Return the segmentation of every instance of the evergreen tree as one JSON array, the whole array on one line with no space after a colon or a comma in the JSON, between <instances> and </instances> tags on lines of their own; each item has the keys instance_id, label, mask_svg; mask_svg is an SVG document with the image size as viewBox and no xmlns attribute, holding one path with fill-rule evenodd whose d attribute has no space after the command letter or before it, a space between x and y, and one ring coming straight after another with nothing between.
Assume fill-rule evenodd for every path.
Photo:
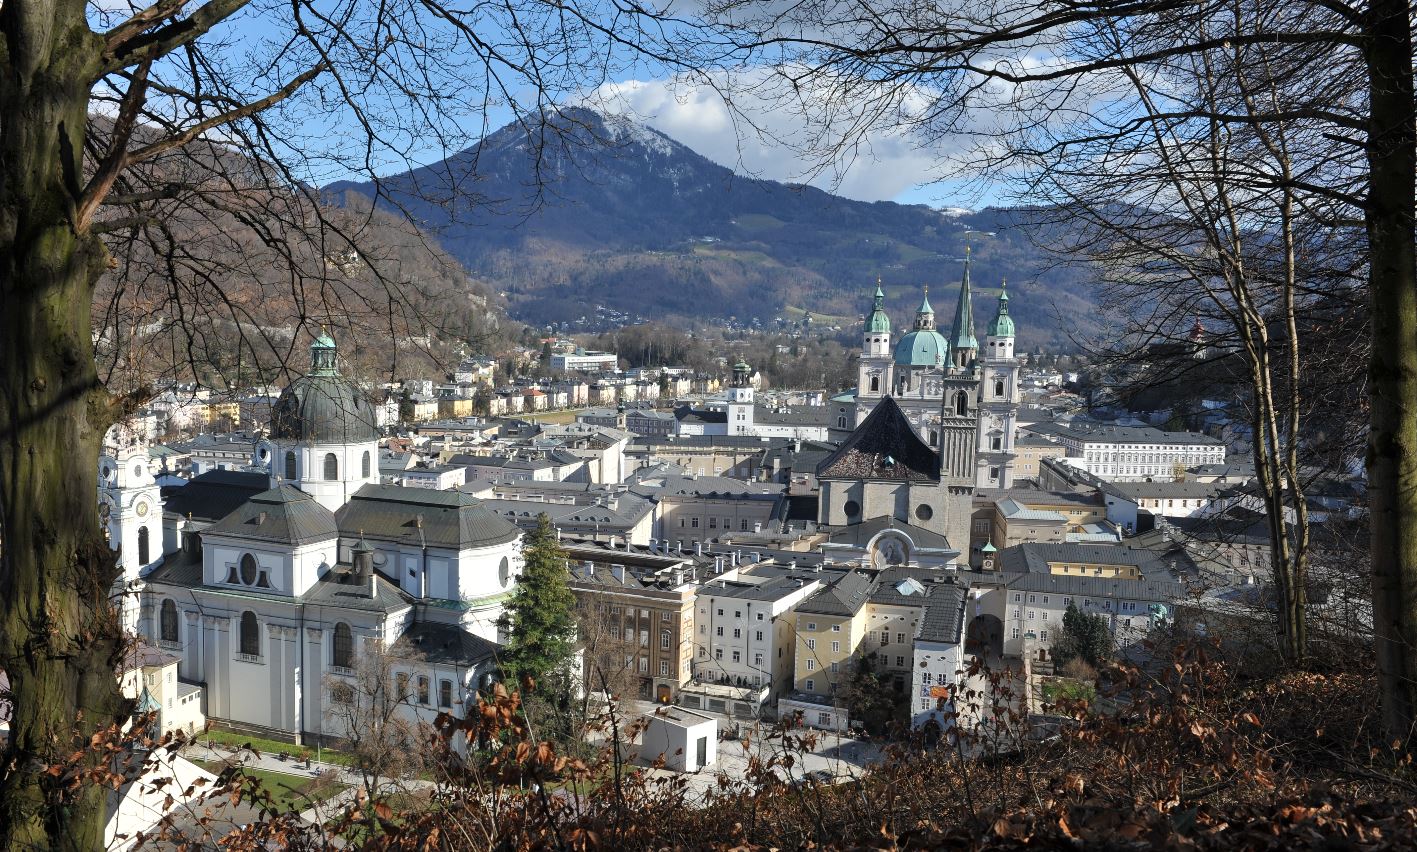
<instances>
[{"instance_id":1,"label":"evergreen tree","mask_svg":"<svg viewBox=\"0 0 1417 852\"><path fill-rule=\"evenodd\" d=\"M569 588L565 551L560 547L548 516L543 513L538 518L537 528L524 535L524 566L518 579L516 589L499 623L509 633L509 641L501 656L501 669L505 680L515 683L527 678L539 680L564 667L572 657L575 637L574 596Z\"/></svg>"},{"instance_id":2,"label":"evergreen tree","mask_svg":"<svg viewBox=\"0 0 1417 852\"><path fill-rule=\"evenodd\" d=\"M1062 630L1051 648L1055 665L1061 668L1074 658L1082 659L1094 668L1099 668L1112 657L1113 648L1111 635L1106 620L1100 615L1083 613L1070 603L1064 615Z\"/></svg>"}]
</instances>

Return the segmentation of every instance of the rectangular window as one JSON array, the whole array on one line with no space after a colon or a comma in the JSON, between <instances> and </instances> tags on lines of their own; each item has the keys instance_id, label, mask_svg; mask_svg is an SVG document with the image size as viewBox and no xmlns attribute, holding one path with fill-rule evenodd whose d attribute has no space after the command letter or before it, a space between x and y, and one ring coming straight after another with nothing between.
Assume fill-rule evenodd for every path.
<instances>
[{"instance_id":1,"label":"rectangular window","mask_svg":"<svg viewBox=\"0 0 1417 852\"><path fill-rule=\"evenodd\" d=\"M741 610L734 612L734 618L737 619L741 618Z\"/></svg>"},{"instance_id":2,"label":"rectangular window","mask_svg":"<svg viewBox=\"0 0 1417 852\"><path fill-rule=\"evenodd\" d=\"M816 666L815 660L810 658L806 660L806 667L809 672L815 670Z\"/></svg>"},{"instance_id":3,"label":"rectangular window","mask_svg":"<svg viewBox=\"0 0 1417 852\"><path fill-rule=\"evenodd\" d=\"M763 631L759 630L760 631L755 631L755 641L759 641L759 642L763 641L763 635L764 637Z\"/></svg>"},{"instance_id":4,"label":"rectangular window","mask_svg":"<svg viewBox=\"0 0 1417 852\"><path fill-rule=\"evenodd\" d=\"M671 634L667 631L661 631L661 649L669 649L671 646Z\"/></svg>"},{"instance_id":5,"label":"rectangular window","mask_svg":"<svg viewBox=\"0 0 1417 852\"><path fill-rule=\"evenodd\" d=\"M905 633L897 633L897 643L904 644L905 640Z\"/></svg>"},{"instance_id":6,"label":"rectangular window","mask_svg":"<svg viewBox=\"0 0 1417 852\"><path fill-rule=\"evenodd\" d=\"M1048 641L1048 630L1041 630L1039 636L1040 636L1040 640L1044 641Z\"/></svg>"},{"instance_id":7,"label":"rectangular window","mask_svg":"<svg viewBox=\"0 0 1417 852\"><path fill-rule=\"evenodd\" d=\"M806 622L806 630L811 631L817 631L817 624L814 622Z\"/></svg>"},{"instance_id":8,"label":"rectangular window","mask_svg":"<svg viewBox=\"0 0 1417 852\"><path fill-rule=\"evenodd\" d=\"M721 648L716 648L714 652L714 656L716 660L722 660L723 652Z\"/></svg>"},{"instance_id":9,"label":"rectangular window","mask_svg":"<svg viewBox=\"0 0 1417 852\"><path fill-rule=\"evenodd\" d=\"M890 643L890 636L889 631L881 631L881 636L880 643L882 647L888 646Z\"/></svg>"},{"instance_id":10,"label":"rectangular window","mask_svg":"<svg viewBox=\"0 0 1417 852\"><path fill-rule=\"evenodd\" d=\"M832 722L831 715L826 712L819 712L819 725L826 727L832 727Z\"/></svg>"},{"instance_id":11,"label":"rectangular window","mask_svg":"<svg viewBox=\"0 0 1417 852\"><path fill-rule=\"evenodd\" d=\"M754 654L754 666L761 666L763 663L763 654L759 652Z\"/></svg>"},{"instance_id":12,"label":"rectangular window","mask_svg":"<svg viewBox=\"0 0 1417 852\"><path fill-rule=\"evenodd\" d=\"M660 663L660 676L668 676L670 672L669 662L662 660Z\"/></svg>"},{"instance_id":13,"label":"rectangular window","mask_svg":"<svg viewBox=\"0 0 1417 852\"><path fill-rule=\"evenodd\" d=\"M815 639L807 639L806 643L809 650L815 650Z\"/></svg>"},{"instance_id":14,"label":"rectangular window","mask_svg":"<svg viewBox=\"0 0 1417 852\"><path fill-rule=\"evenodd\" d=\"M721 617L724 615L724 611L722 608L718 608L720 609L717 609L717 616Z\"/></svg>"},{"instance_id":15,"label":"rectangular window","mask_svg":"<svg viewBox=\"0 0 1417 852\"><path fill-rule=\"evenodd\" d=\"M1020 639L1020 630L1017 626L1011 629L1011 638L1016 639Z\"/></svg>"},{"instance_id":16,"label":"rectangular window","mask_svg":"<svg viewBox=\"0 0 1417 852\"><path fill-rule=\"evenodd\" d=\"M708 527L711 529L717 529L718 525L716 517L710 517Z\"/></svg>"},{"instance_id":17,"label":"rectangular window","mask_svg":"<svg viewBox=\"0 0 1417 852\"><path fill-rule=\"evenodd\" d=\"M814 692L814 680L809 678L805 682L805 690L809 693Z\"/></svg>"},{"instance_id":18,"label":"rectangular window","mask_svg":"<svg viewBox=\"0 0 1417 852\"><path fill-rule=\"evenodd\" d=\"M830 669L832 673L837 673L839 670L839 663L834 661L830 665Z\"/></svg>"},{"instance_id":19,"label":"rectangular window","mask_svg":"<svg viewBox=\"0 0 1417 852\"><path fill-rule=\"evenodd\" d=\"M720 626L716 628L716 632L717 636L722 637L724 634L724 628Z\"/></svg>"},{"instance_id":20,"label":"rectangular window","mask_svg":"<svg viewBox=\"0 0 1417 852\"><path fill-rule=\"evenodd\" d=\"M737 650L732 651L732 660L735 664L741 662L741 653Z\"/></svg>"},{"instance_id":21,"label":"rectangular window","mask_svg":"<svg viewBox=\"0 0 1417 852\"><path fill-rule=\"evenodd\" d=\"M833 624L830 631L837 633L841 632L841 624Z\"/></svg>"},{"instance_id":22,"label":"rectangular window","mask_svg":"<svg viewBox=\"0 0 1417 852\"><path fill-rule=\"evenodd\" d=\"M764 619L764 613L760 612L759 611L756 615L756 619L759 621L763 621Z\"/></svg>"},{"instance_id":23,"label":"rectangular window","mask_svg":"<svg viewBox=\"0 0 1417 852\"><path fill-rule=\"evenodd\" d=\"M733 628L733 638L737 639L741 637L742 632L740 628Z\"/></svg>"},{"instance_id":24,"label":"rectangular window","mask_svg":"<svg viewBox=\"0 0 1417 852\"><path fill-rule=\"evenodd\" d=\"M748 531L749 527L747 518L742 518L744 519L740 519L740 531Z\"/></svg>"},{"instance_id":25,"label":"rectangular window","mask_svg":"<svg viewBox=\"0 0 1417 852\"><path fill-rule=\"evenodd\" d=\"M834 639L831 644L833 653L840 653L840 641Z\"/></svg>"},{"instance_id":26,"label":"rectangular window","mask_svg":"<svg viewBox=\"0 0 1417 852\"><path fill-rule=\"evenodd\" d=\"M695 516L691 521L691 527L697 529L699 526L699 519Z\"/></svg>"}]
</instances>

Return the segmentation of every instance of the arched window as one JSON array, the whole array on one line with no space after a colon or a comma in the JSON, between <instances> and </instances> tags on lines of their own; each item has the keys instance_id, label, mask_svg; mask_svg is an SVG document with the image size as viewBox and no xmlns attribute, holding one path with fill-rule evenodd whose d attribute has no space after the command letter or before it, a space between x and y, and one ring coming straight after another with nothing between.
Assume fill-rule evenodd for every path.
<instances>
[{"instance_id":1,"label":"arched window","mask_svg":"<svg viewBox=\"0 0 1417 852\"><path fill-rule=\"evenodd\" d=\"M959 416L967 416L967 397L965 391L958 391L955 395L955 413Z\"/></svg>"},{"instance_id":2,"label":"arched window","mask_svg":"<svg viewBox=\"0 0 1417 852\"><path fill-rule=\"evenodd\" d=\"M1001 380L996 380L994 384L994 395L997 397L1003 397L1005 394L1005 383Z\"/></svg>"},{"instance_id":3,"label":"arched window","mask_svg":"<svg viewBox=\"0 0 1417 852\"><path fill-rule=\"evenodd\" d=\"M838 417L838 429L845 429L846 427L847 418L843 415Z\"/></svg>"},{"instance_id":4,"label":"arched window","mask_svg":"<svg viewBox=\"0 0 1417 852\"><path fill-rule=\"evenodd\" d=\"M336 624L333 637L332 665L341 668L353 668L353 645L351 629L348 624L341 622Z\"/></svg>"},{"instance_id":5,"label":"arched window","mask_svg":"<svg viewBox=\"0 0 1417 852\"><path fill-rule=\"evenodd\" d=\"M439 702L438 706L441 708L451 708L452 704L452 681L444 679L439 682Z\"/></svg>"},{"instance_id":6,"label":"arched window","mask_svg":"<svg viewBox=\"0 0 1417 852\"><path fill-rule=\"evenodd\" d=\"M324 458L324 476L325 480L338 480L338 459L334 453L327 453Z\"/></svg>"},{"instance_id":7,"label":"arched window","mask_svg":"<svg viewBox=\"0 0 1417 852\"><path fill-rule=\"evenodd\" d=\"M284 465L285 469L284 478L288 481L294 481L298 479L297 472L297 460L295 451L287 451L285 455L285 460Z\"/></svg>"},{"instance_id":8,"label":"arched window","mask_svg":"<svg viewBox=\"0 0 1417 852\"><path fill-rule=\"evenodd\" d=\"M257 560L251 553L243 554L240 563L239 577L242 583L248 586L255 585L259 573Z\"/></svg>"},{"instance_id":9,"label":"arched window","mask_svg":"<svg viewBox=\"0 0 1417 852\"><path fill-rule=\"evenodd\" d=\"M366 450L362 455L361 472L362 478L369 478L371 475L371 456L370 452Z\"/></svg>"},{"instance_id":10,"label":"arched window","mask_svg":"<svg viewBox=\"0 0 1417 852\"><path fill-rule=\"evenodd\" d=\"M348 683L336 683L331 688L331 699L334 703L343 704L352 704L354 696L353 689Z\"/></svg>"},{"instance_id":11,"label":"arched window","mask_svg":"<svg viewBox=\"0 0 1417 852\"><path fill-rule=\"evenodd\" d=\"M409 675L405 673L400 672L395 675L395 697L397 701L402 701L407 700L409 693Z\"/></svg>"},{"instance_id":12,"label":"arched window","mask_svg":"<svg viewBox=\"0 0 1417 852\"><path fill-rule=\"evenodd\" d=\"M428 677L424 676L419 676L417 683L417 697L419 705L428 705L430 702L430 681Z\"/></svg>"},{"instance_id":13,"label":"arched window","mask_svg":"<svg viewBox=\"0 0 1417 852\"><path fill-rule=\"evenodd\" d=\"M244 611L241 617L240 628L240 654L259 657L260 651L260 645L257 619L254 613L250 611Z\"/></svg>"},{"instance_id":14,"label":"arched window","mask_svg":"<svg viewBox=\"0 0 1417 852\"><path fill-rule=\"evenodd\" d=\"M873 375L870 379L870 390L873 392L879 392L879 377Z\"/></svg>"},{"instance_id":15,"label":"arched window","mask_svg":"<svg viewBox=\"0 0 1417 852\"><path fill-rule=\"evenodd\" d=\"M150 560L149 530L147 526L141 526L138 531L138 540L137 544L138 552L138 563L146 565Z\"/></svg>"},{"instance_id":16,"label":"arched window","mask_svg":"<svg viewBox=\"0 0 1417 852\"><path fill-rule=\"evenodd\" d=\"M178 642L178 615L174 601L170 599L164 599L161 605L160 614L160 637L163 642Z\"/></svg>"}]
</instances>

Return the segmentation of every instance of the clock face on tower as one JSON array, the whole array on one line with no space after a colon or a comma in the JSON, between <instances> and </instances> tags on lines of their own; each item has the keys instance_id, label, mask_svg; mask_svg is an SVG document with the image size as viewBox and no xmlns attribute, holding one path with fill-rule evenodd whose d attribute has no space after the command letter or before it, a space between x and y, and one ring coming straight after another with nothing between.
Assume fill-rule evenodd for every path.
<instances>
[{"instance_id":1,"label":"clock face on tower","mask_svg":"<svg viewBox=\"0 0 1417 852\"><path fill-rule=\"evenodd\" d=\"M140 502L135 506L136 514L140 517L145 517L148 512L148 504L145 502Z\"/></svg>"}]
</instances>

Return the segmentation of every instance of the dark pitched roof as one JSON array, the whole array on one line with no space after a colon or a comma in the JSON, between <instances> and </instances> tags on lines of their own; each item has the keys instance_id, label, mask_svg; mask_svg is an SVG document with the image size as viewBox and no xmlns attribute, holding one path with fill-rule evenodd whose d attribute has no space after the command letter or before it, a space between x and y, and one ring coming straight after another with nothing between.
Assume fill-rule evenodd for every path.
<instances>
[{"instance_id":1,"label":"dark pitched roof","mask_svg":"<svg viewBox=\"0 0 1417 852\"><path fill-rule=\"evenodd\" d=\"M351 568L347 566L341 566L324 573L301 597L302 602L335 607L385 612L392 612L411 606L415 599L400 588L397 584L376 572L373 576L374 594L370 596L368 587L357 580Z\"/></svg>"},{"instance_id":2,"label":"dark pitched roof","mask_svg":"<svg viewBox=\"0 0 1417 852\"><path fill-rule=\"evenodd\" d=\"M479 500L459 491L443 491L371 484L363 486L336 515L340 529L349 534L385 541L408 542L460 549L489 546L514 540L522 534L516 526L489 509Z\"/></svg>"},{"instance_id":3,"label":"dark pitched roof","mask_svg":"<svg viewBox=\"0 0 1417 852\"><path fill-rule=\"evenodd\" d=\"M269 489L270 485L269 477L266 473L213 470L193 478L184 485L162 488L164 511L206 520L218 520L235 511L254 496Z\"/></svg>"},{"instance_id":4,"label":"dark pitched roof","mask_svg":"<svg viewBox=\"0 0 1417 852\"><path fill-rule=\"evenodd\" d=\"M850 616L858 612L868 599L873 587L871 580L863 573L851 570L829 586L810 596L797 607L798 613Z\"/></svg>"},{"instance_id":5,"label":"dark pitched roof","mask_svg":"<svg viewBox=\"0 0 1417 852\"><path fill-rule=\"evenodd\" d=\"M968 587L958 583L937 583L929 587L927 604L917 630L917 638L928 641L950 642L959 643L963 638L963 627L966 616L965 605L968 598Z\"/></svg>"},{"instance_id":6,"label":"dark pitched roof","mask_svg":"<svg viewBox=\"0 0 1417 852\"><path fill-rule=\"evenodd\" d=\"M919 548L936 548L954 550L946 536L887 516L881 516L856 524L852 524L832 530L829 541L834 544L840 544L864 547L872 538L883 530L889 528L897 529L907 536Z\"/></svg>"},{"instance_id":7,"label":"dark pitched roof","mask_svg":"<svg viewBox=\"0 0 1417 852\"><path fill-rule=\"evenodd\" d=\"M495 659L500 647L495 643L473 634L455 625L432 622L416 622L392 645L391 654L401 659L416 660L467 667L472 667Z\"/></svg>"},{"instance_id":8,"label":"dark pitched roof","mask_svg":"<svg viewBox=\"0 0 1417 852\"><path fill-rule=\"evenodd\" d=\"M674 409L674 417L681 422L710 424L727 423L727 411L698 410L686 405Z\"/></svg>"},{"instance_id":9,"label":"dark pitched roof","mask_svg":"<svg viewBox=\"0 0 1417 852\"><path fill-rule=\"evenodd\" d=\"M289 484L284 484L252 496L244 504L203 531L204 535L220 534L291 545L301 545L338 537L339 531L333 514L310 496Z\"/></svg>"},{"instance_id":10,"label":"dark pitched roof","mask_svg":"<svg viewBox=\"0 0 1417 852\"><path fill-rule=\"evenodd\" d=\"M927 482L939 480L939 461L937 456L918 436L893 397L886 396L876 406L868 417L854 430L837 451L824 460L817 468L818 478L908 480Z\"/></svg>"}]
</instances>

